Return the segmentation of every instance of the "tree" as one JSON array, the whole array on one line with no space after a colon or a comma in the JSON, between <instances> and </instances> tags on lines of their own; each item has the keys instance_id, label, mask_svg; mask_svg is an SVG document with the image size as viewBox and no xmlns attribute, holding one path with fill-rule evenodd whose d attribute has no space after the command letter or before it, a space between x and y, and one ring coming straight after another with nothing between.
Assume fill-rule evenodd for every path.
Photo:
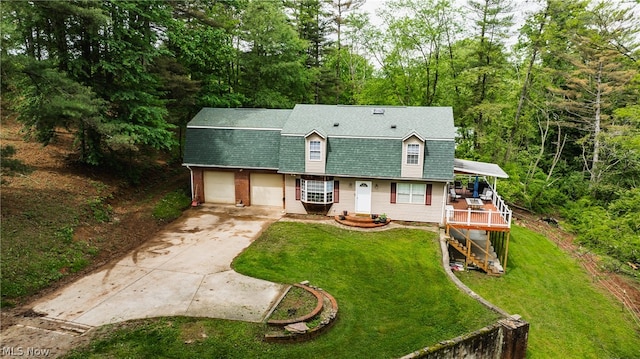
<instances>
[{"instance_id":1,"label":"tree","mask_svg":"<svg viewBox=\"0 0 640 359\"><path fill-rule=\"evenodd\" d=\"M281 108L289 108L306 97L305 91L309 88L310 76L304 65L306 60L305 51L307 43L299 38L295 30L289 23L281 4L274 2L250 1L242 16L242 22L240 26L240 46L243 50L240 59L240 90L248 99L246 105L254 107Z\"/></svg>"},{"instance_id":2,"label":"tree","mask_svg":"<svg viewBox=\"0 0 640 359\"><path fill-rule=\"evenodd\" d=\"M187 72L184 76L193 81L197 82L198 92L195 96L193 109L187 112L191 113L203 106L212 107L233 107L240 106L245 99L238 91L238 52L233 44L239 22L238 16L241 6L232 2L214 3L203 1L177 2L172 3L174 16L167 29L167 40L165 45L170 52L175 55L177 63ZM184 116L191 117L185 112Z\"/></svg>"},{"instance_id":3,"label":"tree","mask_svg":"<svg viewBox=\"0 0 640 359\"><path fill-rule=\"evenodd\" d=\"M610 120L615 109L629 103L638 103L638 89L628 87L629 81L638 75L638 66L630 60L634 55L619 52L620 38L630 38L630 36L621 36L621 33L637 33L637 28L631 20L629 11L616 10L603 3L595 7L591 13L592 26L575 33L572 39L576 50L559 55L571 66L570 71L556 71L556 75L564 81L551 89L557 95L557 100L554 104L556 108L562 111L569 125L577 128L584 135L576 142L582 146L581 156L592 187L599 183L609 168L601 162L602 142L602 131L611 124ZM614 23L620 24L617 31L612 32L607 29ZM639 47L632 43L626 43L623 48L630 49ZM613 33L619 37L614 38Z\"/></svg>"},{"instance_id":4,"label":"tree","mask_svg":"<svg viewBox=\"0 0 640 359\"><path fill-rule=\"evenodd\" d=\"M166 25L169 13L165 4L154 2L121 1L88 2L82 1L49 1L45 2L10 2L2 19L15 25L15 39L22 35L22 41L14 40L11 56L7 50L5 59L21 59L26 66L9 66L14 73L9 78L23 79L24 88L13 88L24 93L17 97L17 108L25 113L21 118L28 127L35 128L39 139L45 143L51 140L52 130L58 126L71 126L79 139L82 161L92 164L100 164L106 151L127 155L142 149L168 149L175 143L171 125L165 121L166 110L159 91L158 79L148 70L161 52L158 47L159 35ZM55 98L56 104L47 105L48 101Z\"/></svg>"},{"instance_id":5,"label":"tree","mask_svg":"<svg viewBox=\"0 0 640 359\"><path fill-rule=\"evenodd\" d=\"M336 62L336 78L340 78L341 69L340 68L342 60L339 57L342 52L342 27L349 22L347 14L359 8L364 4L366 0L330 0L333 8L334 8L333 19L336 26L337 40L337 54L338 58ZM341 89L341 85L339 80L337 84L336 96L340 95ZM336 97L336 102L339 103L338 97Z\"/></svg>"},{"instance_id":6,"label":"tree","mask_svg":"<svg viewBox=\"0 0 640 359\"><path fill-rule=\"evenodd\" d=\"M476 42L474 53L475 60L470 69L477 75L473 89L473 99L472 107L468 109L468 114L474 121L476 128L476 135L484 130L485 122L487 118L501 111L502 105L495 102L497 95L495 84L500 78L500 72L504 68L506 61L503 42L508 35L509 28L512 24L512 6L510 0L469 0L468 4L470 8L476 33L474 37ZM477 147L477 135L474 141Z\"/></svg>"},{"instance_id":7,"label":"tree","mask_svg":"<svg viewBox=\"0 0 640 359\"><path fill-rule=\"evenodd\" d=\"M302 100L302 102L321 103L327 102L331 100L331 95L335 96L332 85L335 85L336 79L335 74L323 70L325 69L324 65L330 53L335 52L332 47L333 41L329 39L331 32L331 23L330 14L325 5L328 0L289 0L285 2L292 13L292 22L298 33L299 38L307 43L305 66L310 73L312 88L309 92L310 97Z\"/></svg>"}]
</instances>

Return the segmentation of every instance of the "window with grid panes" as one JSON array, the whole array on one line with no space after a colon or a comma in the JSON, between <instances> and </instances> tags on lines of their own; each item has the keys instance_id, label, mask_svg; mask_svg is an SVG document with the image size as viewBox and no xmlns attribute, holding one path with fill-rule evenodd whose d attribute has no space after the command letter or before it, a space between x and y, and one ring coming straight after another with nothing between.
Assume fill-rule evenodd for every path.
<instances>
[{"instance_id":1,"label":"window with grid panes","mask_svg":"<svg viewBox=\"0 0 640 359\"><path fill-rule=\"evenodd\" d=\"M418 144L408 144L407 147L407 156L406 163L409 164L418 164L419 160L419 155L420 145Z\"/></svg>"},{"instance_id":2,"label":"window with grid panes","mask_svg":"<svg viewBox=\"0 0 640 359\"><path fill-rule=\"evenodd\" d=\"M396 199L397 203L425 204L426 184L404 183L398 183L397 186Z\"/></svg>"},{"instance_id":3,"label":"window with grid panes","mask_svg":"<svg viewBox=\"0 0 640 359\"><path fill-rule=\"evenodd\" d=\"M301 199L303 202L324 204L327 203L333 203L334 181L301 180Z\"/></svg>"}]
</instances>

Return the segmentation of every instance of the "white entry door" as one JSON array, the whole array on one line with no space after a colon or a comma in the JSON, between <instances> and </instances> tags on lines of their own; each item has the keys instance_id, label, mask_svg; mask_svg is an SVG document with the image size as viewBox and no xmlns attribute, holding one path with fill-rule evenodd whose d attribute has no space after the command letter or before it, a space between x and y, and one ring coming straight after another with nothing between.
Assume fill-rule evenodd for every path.
<instances>
[{"instance_id":1,"label":"white entry door","mask_svg":"<svg viewBox=\"0 0 640 359\"><path fill-rule=\"evenodd\" d=\"M371 181L355 181L356 188L355 213L365 213L369 214L371 211Z\"/></svg>"}]
</instances>

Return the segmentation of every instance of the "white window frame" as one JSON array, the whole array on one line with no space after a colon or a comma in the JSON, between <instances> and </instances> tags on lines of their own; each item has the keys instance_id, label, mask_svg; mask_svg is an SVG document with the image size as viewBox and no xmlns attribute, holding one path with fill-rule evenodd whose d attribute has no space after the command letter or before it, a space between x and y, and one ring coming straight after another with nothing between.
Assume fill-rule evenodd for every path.
<instances>
[{"instance_id":1,"label":"white window frame","mask_svg":"<svg viewBox=\"0 0 640 359\"><path fill-rule=\"evenodd\" d=\"M307 180L301 179L300 183L301 201L306 203L329 204L334 202L334 181L329 181Z\"/></svg>"},{"instance_id":2,"label":"white window frame","mask_svg":"<svg viewBox=\"0 0 640 359\"><path fill-rule=\"evenodd\" d=\"M322 159L322 146L321 141L317 140L310 140L309 143L309 160L312 161L321 161Z\"/></svg>"},{"instance_id":3,"label":"white window frame","mask_svg":"<svg viewBox=\"0 0 640 359\"><path fill-rule=\"evenodd\" d=\"M419 164L420 154L420 144L412 143L408 143L406 149L406 164L409 165L417 165Z\"/></svg>"},{"instance_id":4,"label":"white window frame","mask_svg":"<svg viewBox=\"0 0 640 359\"><path fill-rule=\"evenodd\" d=\"M426 198L426 190L427 186L423 183L397 183L396 188L396 203L417 204L425 204Z\"/></svg>"}]
</instances>

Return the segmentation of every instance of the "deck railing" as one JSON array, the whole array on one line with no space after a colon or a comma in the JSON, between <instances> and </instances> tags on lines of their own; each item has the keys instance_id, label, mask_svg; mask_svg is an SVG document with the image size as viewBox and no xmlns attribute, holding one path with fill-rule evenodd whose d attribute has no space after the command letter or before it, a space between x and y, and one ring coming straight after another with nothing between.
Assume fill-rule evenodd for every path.
<instances>
[{"instance_id":1,"label":"deck railing","mask_svg":"<svg viewBox=\"0 0 640 359\"><path fill-rule=\"evenodd\" d=\"M454 209L453 206L447 206L445 212L446 222L450 224L459 224L469 226L477 226L503 228L511 228L512 210L507 206L502 198L498 195L496 191L492 190L493 193L491 201L495 209L491 209L475 210L470 208L466 209Z\"/></svg>"}]
</instances>

